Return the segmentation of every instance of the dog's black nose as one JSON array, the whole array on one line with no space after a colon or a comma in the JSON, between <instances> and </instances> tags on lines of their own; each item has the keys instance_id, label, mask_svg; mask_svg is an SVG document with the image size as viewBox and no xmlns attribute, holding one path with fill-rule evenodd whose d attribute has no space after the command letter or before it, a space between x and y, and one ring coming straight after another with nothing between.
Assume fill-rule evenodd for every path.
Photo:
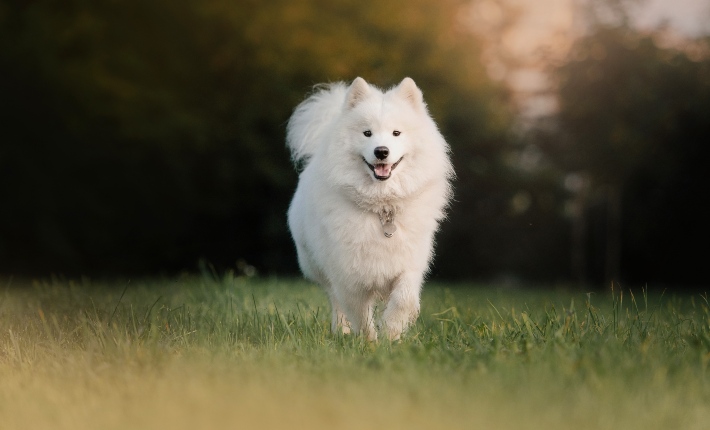
<instances>
[{"instance_id":1,"label":"dog's black nose","mask_svg":"<svg viewBox=\"0 0 710 430\"><path fill-rule=\"evenodd\" d=\"M379 146L374 149L374 153L377 159L383 160L387 158L389 154L389 150L387 147L383 146Z\"/></svg>"}]
</instances>

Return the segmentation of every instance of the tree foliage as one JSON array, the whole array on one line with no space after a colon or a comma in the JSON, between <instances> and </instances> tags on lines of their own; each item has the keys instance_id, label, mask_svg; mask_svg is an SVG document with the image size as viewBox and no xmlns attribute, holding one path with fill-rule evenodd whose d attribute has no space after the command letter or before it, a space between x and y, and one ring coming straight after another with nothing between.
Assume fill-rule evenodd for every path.
<instances>
[{"instance_id":1,"label":"tree foliage","mask_svg":"<svg viewBox=\"0 0 710 430\"><path fill-rule=\"evenodd\" d=\"M706 39L672 45L668 41L670 34L661 30L650 33L637 32L624 25L608 26L600 25L592 33L578 41L568 59L556 69L560 107L558 118L563 136L552 151L568 171L584 172L591 178L593 194L585 210L591 219L588 264L596 267L594 279L601 280L605 257L609 280L609 258L619 258L621 279L635 282L702 283L698 270L709 231L706 222L710 214L706 190L710 183L702 165L709 155L710 127L706 118L710 108L710 48ZM618 241L619 256L610 255L609 241ZM616 222L610 214L616 213L619 218Z\"/></svg>"},{"instance_id":2,"label":"tree foliage","mask_svg":"<svg viewBox=\"0 0 710 430\"><path fill-rule=\"evenodd\" d=\"M328 2L320 0L259 2L255 1L119 2L68 1L13 2L0 7L0 66L5 76L0 85L4 135L0 151L0 192L4 208L0 213L0 269L5 271L117 273L192 268L200 257L226 268L243 258L265 272L295 271L294 253L286 227L285 212L297 178L284 147L285 124L292 110L315 83L363 77L378 85L391 85L411 75L424 90L427 101L456 151L469 152L480 142L500 142L508 120L503 91L488 80L478 59L479 41L457 22L461 1Z\"/></svg>"},{"instance_id":3,"label":"tree foliage","mask_svg":"<svg viewBox=\"0 0 710 430\"><path fill-rule=\"evenodd\" d=\"M624 19L594 24L565 60L554 67L560 110L546 127L516 133L506 88L488 78L481 57L486 39L470 30L471 3L463 0L325 1L134 1L40 1L0 3L0 112L3 124L0 140L0 272L132 274L194 269L199 258L229 269L242 259L264 273L296 273L296 259L284 216L297 179L284 144L285 125L292 111L316 83L363 78L385 88L410 75L423 90L430 109L452 147L456 174L454 205L438 239L434 275L465 278L513 274L541 280L569 279L576 269L569 255L581 253L591 281L607 281L615 248L622 280L702 283L700 252L708 236L705 161L709 157L710 65L707 39L682 47L662 43L663 32L639 33ZM573 178L588 178L591 185L581 201L578 187L569 187ZM571 204L582 202L582 211L570 210Z\"/></svg>"}]
</instances>

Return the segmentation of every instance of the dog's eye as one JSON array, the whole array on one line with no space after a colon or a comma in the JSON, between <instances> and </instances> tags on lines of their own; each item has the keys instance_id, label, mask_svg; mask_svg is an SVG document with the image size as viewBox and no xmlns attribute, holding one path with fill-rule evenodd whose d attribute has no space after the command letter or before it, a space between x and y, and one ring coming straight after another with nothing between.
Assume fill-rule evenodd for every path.
<instances>
[{"instance_id":1,"label":"dog's eye","mask_svg":"<svg viewBox=\"0 0 710 430\"><path fill-rule=\"evenodd\" d=\"M366 137L370 137L372 136L372 132L369 130L364 131L363 133Z\"/></svg>"},{"instance_id":2,"label":"dog's eye","mask_svg":"<svg viewBox=\"0 0 710 430\"><path fill-rule=\"evenodd\" d=\"M401 133L400 131L396 130L393 131L393 136L395 136L395 137L400 135Z\"/></svg>"}]
</instances>

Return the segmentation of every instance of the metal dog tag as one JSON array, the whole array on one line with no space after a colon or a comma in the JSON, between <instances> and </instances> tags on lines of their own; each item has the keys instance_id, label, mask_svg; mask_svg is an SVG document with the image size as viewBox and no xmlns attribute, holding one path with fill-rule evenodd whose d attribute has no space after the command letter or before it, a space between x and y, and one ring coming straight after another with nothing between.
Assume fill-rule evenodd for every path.
<instances>
[{"instance_id":1,"label":"metal dog tag","mask_svg":"<svg viewBox=\"0 0 710 430\"><path fill-rule=\"evenodd\" d=\"M384 235L388 238L392 237L395 232L397 228L393 221L389 220L383 225L383 229Z\"/></svg>"}]
</instances>

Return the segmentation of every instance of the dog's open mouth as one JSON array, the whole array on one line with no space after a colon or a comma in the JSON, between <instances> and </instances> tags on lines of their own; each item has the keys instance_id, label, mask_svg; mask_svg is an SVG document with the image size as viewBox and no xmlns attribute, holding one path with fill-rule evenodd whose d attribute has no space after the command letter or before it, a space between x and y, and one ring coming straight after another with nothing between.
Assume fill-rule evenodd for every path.
<instances>
[{"instance_id":1,"label":"dog's open mouth","mask_svg":"<svg viewBox=\"0 0 710 430\"><path fill-rule=\"evenodd\" d=\"M393 164L381 163L376 163L373 165L367 162L367 161L363 156L363 160L374 174L375 178L381 181L387 180L391 176L391 172L396 168L403 158L402 156L398 161Z\"/></svg>"}]
</instances>

